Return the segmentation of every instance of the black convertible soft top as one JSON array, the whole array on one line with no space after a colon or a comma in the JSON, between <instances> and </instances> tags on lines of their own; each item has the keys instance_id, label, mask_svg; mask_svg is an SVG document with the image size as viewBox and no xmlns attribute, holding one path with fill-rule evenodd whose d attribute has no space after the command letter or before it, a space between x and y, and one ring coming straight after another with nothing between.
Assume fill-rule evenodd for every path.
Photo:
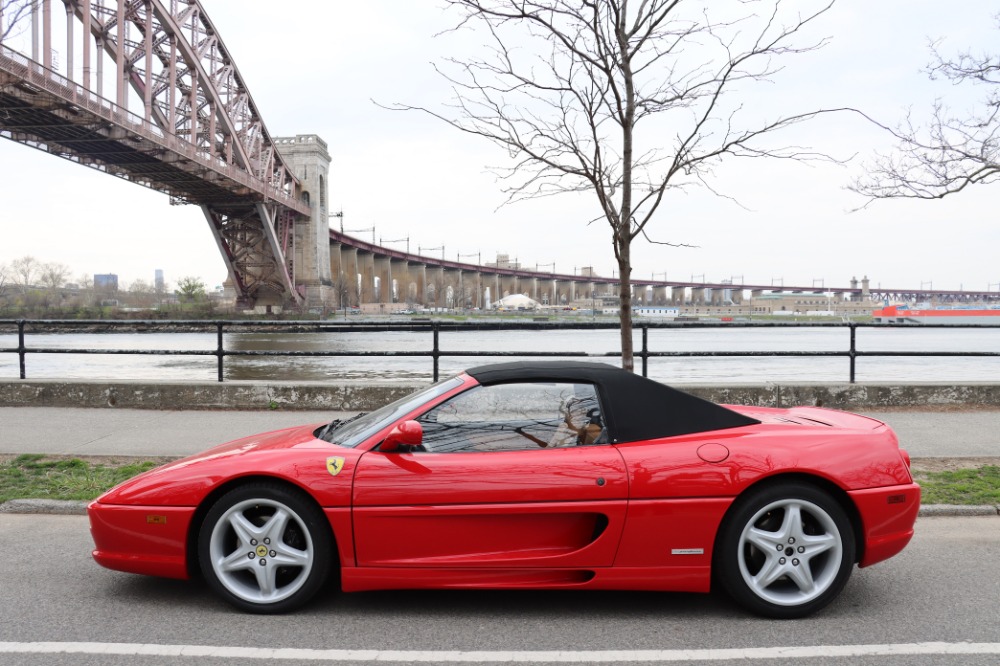
<instances>
[{"instance_id":1,"label":"black convertible soft top","mask_svg":"<svg viewBox=\"0 0 1000 666\"><path fill-rule=\"evenodd\" d=\"M483 385L519 382L558 382L591 383L596 386L601 400L605 423L612 442L619 443L638 441L752 425L758 421L716 404L608 364L572 361L530 361L483 365L465 371Z\"/></svg>"}]
</instances>

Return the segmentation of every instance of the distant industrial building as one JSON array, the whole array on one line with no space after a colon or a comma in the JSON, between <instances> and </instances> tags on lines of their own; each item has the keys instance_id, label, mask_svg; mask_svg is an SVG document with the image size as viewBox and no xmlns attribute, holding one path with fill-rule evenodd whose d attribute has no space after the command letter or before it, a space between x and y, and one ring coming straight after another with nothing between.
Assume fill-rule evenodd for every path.
<instances>
[{"instance_id":1,"label":"distant industrial building","mask_svg":"<svg viewBox=\"0 0 1000 666\"><path fill-rule=\"evenodd\" d=\"M154 276L154 289L156 293L161 293L165 291L165 287L164 274L162 269L155 269Z\"/></svg>"}]
</instances>

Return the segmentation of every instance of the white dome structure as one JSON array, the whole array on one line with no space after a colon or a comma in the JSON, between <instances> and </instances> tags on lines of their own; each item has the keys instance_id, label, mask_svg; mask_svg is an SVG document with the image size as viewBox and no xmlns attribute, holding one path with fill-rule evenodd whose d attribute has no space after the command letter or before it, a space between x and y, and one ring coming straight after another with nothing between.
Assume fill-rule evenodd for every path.
<instances>
[{"instance_id":1,"label":"white dome structure","mask_svg":"<svg viewBox=\"0 0 1000 666\"><path fill-rule=\"evenodd\" d=\"M536 301L523 294L511 294L494 303L494 309L513 310L539 310L540 304Z\"/></svg>"}]
</instances>

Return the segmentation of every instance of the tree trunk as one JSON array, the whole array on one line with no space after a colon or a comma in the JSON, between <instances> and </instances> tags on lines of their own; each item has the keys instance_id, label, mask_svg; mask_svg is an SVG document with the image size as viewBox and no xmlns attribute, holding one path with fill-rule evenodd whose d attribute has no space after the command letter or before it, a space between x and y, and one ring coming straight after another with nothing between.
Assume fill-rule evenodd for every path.
<instances>
[{"instance_id":1,"label":"tree trunk","mask_svg":"<svg viewBox=\"0 0 1000 666\"><path fill-rule=\"evenodd\" d=\"M622 360L622 368L634 373L632 322L631 314L632 310L632 297L630 247L628 240L619 244L618 251L619 283L620 311L619 310Z\"/></svg>"}]
</instances>

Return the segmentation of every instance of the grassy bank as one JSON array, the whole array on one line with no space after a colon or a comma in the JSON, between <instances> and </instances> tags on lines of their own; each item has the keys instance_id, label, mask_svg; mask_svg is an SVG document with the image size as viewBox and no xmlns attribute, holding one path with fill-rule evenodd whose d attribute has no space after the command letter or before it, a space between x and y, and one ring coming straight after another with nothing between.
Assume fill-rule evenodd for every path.
<instances>
[{"instance_id":1,"label":"grassy bank","mask_svg":"<svg viewBox=\"0 0 1000 666\"><path fill-rule=\"evenodd\" d=\"M137 461L133 459L124 460L86 461L78 458L48 457L38 454L26 454L0 463L0 503L13 499L90 500L119 483L139 473L155 467L160 461Z\"/></svg>"},{"instance_id":2,"label":"grassy bank","mask_svg":"<svg viewBox=\"0 0 1000 666\"><path fill-rule=\"evenodd\" d=\"M983 466L946 471L914 471L915 480L922 486L922 504L984 505L1000 505L1000 465L984 465Z\"/></svg>"},{"instance_id":3,"label":"grassy bank","mask_svg":"<svg viewBox=\"0 0 1000 666\"><path fill-rule=\"evenodd\" d=\"M84 460L79 458L27 454L0 462L0 503L13 499L90 500L120 482L162 463L166 459L146 460L105 458ZM914 476L922 487L922 503L927 504L983 505L1000 505L1000 465L986 465L943 471L930 471L914 470Z\"/></svg>"}]
</instances>

